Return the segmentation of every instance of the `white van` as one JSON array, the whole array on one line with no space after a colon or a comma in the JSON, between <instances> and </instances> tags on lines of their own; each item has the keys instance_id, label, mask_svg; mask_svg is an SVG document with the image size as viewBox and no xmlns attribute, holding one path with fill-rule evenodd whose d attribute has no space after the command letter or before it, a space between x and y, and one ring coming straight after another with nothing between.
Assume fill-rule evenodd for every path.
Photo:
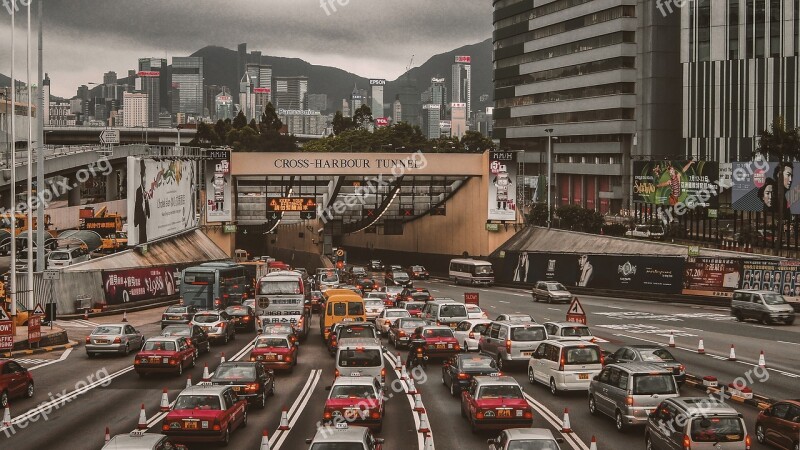
<instances>
[{"instance_id":1,"label":"white van","mask_svg":"<svg viewBox=\"0 0 800 450\"><path fill-rule=\"evenodd\" d=\"M587 343L577 339L572 341L566 340L550 340L540 343L528 362L528 379L531 384L538 382L549 386L552 394L557 395L560 391L577 390L588 390L591 381L603 368L603 355L600 347L592 343Z\"/></svg>"},{"instance_id":2,"label":"white van","mask_svg":"<svg viewBox=\"0 0 800 450\"><path fill-rule=\"evenodd\" d=\"M449 265L449 277L450 281L457 285L463 283L471 285L476 284L482 284L490 286L494 284L494 274L492 264L487 261L468 259L452 259Z\"/></svg>"},{"instance_id":3,"label":"white van","mask_svg":"<svg viewBox=\"0 0 800 450\"><path fill-rule=\"evenodd\" d=\"M88 251L80 247L71 247L73 248L55 249L48 254L47 263L47 268L56 268L69 266L80 262L89 261L91 257Z\"/></svg>"},{"instance_id":4,"label":"white van","mask_svg":"<svg viewBox=\"0 0 800 450\"><path fill-rule=\"evenodd\" d=\"M336 377L343 376L370 376L380 381L382 386L385 386L386 376L386 370L384 366L383 347L376 339L366 338L347 338L339 340L336 357L336 368L335 373Z\"/></svg>"}]
</instances>

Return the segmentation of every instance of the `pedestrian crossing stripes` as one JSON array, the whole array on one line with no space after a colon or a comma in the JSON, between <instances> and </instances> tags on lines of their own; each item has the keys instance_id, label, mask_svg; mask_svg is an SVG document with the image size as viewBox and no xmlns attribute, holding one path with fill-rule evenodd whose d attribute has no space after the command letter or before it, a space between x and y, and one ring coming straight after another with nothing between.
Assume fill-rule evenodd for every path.
<instances>
[{"instance_id":1,"label":"pedestrian crossing stripes","mask_svg":"<svg viewBox=\"0 0 800 450\"><path fill-rule=\"evenodd\" d=\"M14 358L14 361L23 364L37 365L43 363L51 361L51 360L44 359L26 358Z\"/></svg>"},{"instance_id":2,"label":"pedestrian crossing stripes","mask_svg":"<svg viewBox=\"0 0 800 450\"><path fill-rule=\"evenodd\" d=\"M101 324L94 322L82 319L75 319L73 320L63 320L65 321L58 320L54 321L54 325L61 327L88 328L93 328Z\"/></svg>"}]
</instances>

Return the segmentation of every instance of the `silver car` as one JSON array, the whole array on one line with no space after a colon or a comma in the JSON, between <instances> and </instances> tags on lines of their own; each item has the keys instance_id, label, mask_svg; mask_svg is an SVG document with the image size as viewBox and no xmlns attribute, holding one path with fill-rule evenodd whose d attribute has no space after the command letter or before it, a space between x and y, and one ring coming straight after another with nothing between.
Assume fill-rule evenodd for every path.
<instances>
[{"instance_id":1,"label":"silver car","mask_svg":"<svg viewBox=\"0 0 800 450\"><path fill-rule=\"evenodd\" d=\"M225 311L202 311L195 314L192 324L200 326L207 333L210 340L222 341L226 344L236 337L236 331L230 316Z\"/></svg>"},{"instance_id":2,"label":"silver car","mask_svg":"<svg viewBox=\"0 0 800 450\"><path fill-rule=\"evenodd\" d=\"M95 328L90 335L86 337L85 348L88 356L92 357L100 353L120 353L126 355L141 348L145 340L144 336L132 326L126 323L111 324L101 325Z\"/></svg>"},{"instance_id":3,"label":"silver car","mask_svg":"<svg viewBox=\"0 0 800 450\"><path fill-rule=\"evenodd\" d=\"M171 450L186 449L187 447L183 445L174 443L165 435L153 433L148 433L141 430L136 430L128 434L123 434L117 435L112 438L100 450Z\"/></svg>"},{"instance_id":4,"label":"silver car","mask_svg":"<svg viewBox=\"0 0 800 450\"><path fill-rule=\"evenodd\" d=\"M490 450L534 449L543 450L561 450L560 443L564 442L563 438L555 438L549 429L535 428L511 428L503 431L496 438L487 440Z\"/></svg>"},{"instance_id":5,"label":"silver car","mask_svg":"<svg viewBox=\"0 0 800 450\"><path fill-rule=\"evenodd\" d=\"M385 308L383 300L379 299L370 299L368 298L364 300L367 320L373 322L379 317Z\"/></svg>"},{"instance_id":6,"label":"silver car","mask_svg":"<svg viewBox=\"0 0 800 450\"><path fill-rule=\"evenodd\" d=\"M738 321L743 321L747 319L753 319L761 322L766 325L776 322L782 322L788 325L793 325L795 318L795 311L791 304L787 303L782 295L771 291L743 290L738 290L734 292L731 304L731 315L735 317Z\"/></svg>"},{"instance_id":7,"label":"silver car","mask_svg":"<svg viewBox=\"0 0 800 450\"><path fill-rule=\"evenodd\" d=\"M561 283L553 281L538 281L532 289L531 293L533 301L546 301L547 303L560 302L569 303L572 299L572 295Z\"/></svg>"}]
</instances>

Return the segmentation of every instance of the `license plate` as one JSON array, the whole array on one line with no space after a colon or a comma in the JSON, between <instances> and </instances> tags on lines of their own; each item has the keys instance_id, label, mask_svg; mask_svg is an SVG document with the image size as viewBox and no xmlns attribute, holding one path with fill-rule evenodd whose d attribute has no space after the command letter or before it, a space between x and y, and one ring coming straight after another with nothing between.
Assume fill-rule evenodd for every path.
<instances>
[{"instance_id":1,"label":"license plate","mask_svg":"<svg viewBox=\"0 0 800 450\"><path fill-rule=\"evenodd\" d=\"M241 391L241 387L239 386L235 386L234 385L233 390L237 392Z\"/></svg>"},{"instance_id":2,"label":"license plate","mask_svg":"<svg viewBox=\"0 0 800 450\"><path fill-rule=\"evenodd\" d=\"M436 344L436 349L444 349L445 347L445 345L443 344Z\"/></svg>"},{"instance_id":3,"label":"license plate","mask_svg":"<svg viewBox=\"0 0 800 450\"><path fill-rule=\"evenodd\" d=\"M208 331L212 328L210 327L204 326L201 328L205 331Z\"/></svg>"},{"instance_id":4,"label":"license plate","mask_svg":"<svg viewBox=\"0 0 800 450\"><path fill-rule=\"evenodd\" d=\"M585 373L580 373L582 374L578 374L578 379L583 380L588 380L589 378L589 374Z\"/></svg>"},{"instance_id":5,"label":"license plate","mask_svg":"<svg viewBox=\"0 0 800 450\"><path fill-rule=\"evenodd\" d=\"M352 377L360 377L361 375L361 373L359 372L351 372L350 375Z\"/></svg>"},{"instance_id":6,"label":"license plate","mask_svg":"<svg viewBox=\"0 0 800 450\"><path fill-rule=\"evenodd\" d=\"M500 418L508 418L512 417L511 410L498 410L497 413L497 417Z\"/></svg>"},{"instance_id":7,"label":"license plate","mask_svg":"<svg viewBox=\"0 0 800 450\"><path fill-rule=\"evenodd\" d=\"M180 316L169 316L168 320L179 320L183 318Z\"/></svg>"},{"instance_id":8,"label":"license plate","mask_svg":"<svg viewBox=\"0 0 800 450\"><path fill-rule=\"evenodd\" d=\"M152 357L150 358L151 362L157 363L160 362L161 358L159 357Z\"/></svg>"},{"instance_id":9,"label":"license plate","mask_svg":"<svg viewBox=\"0 0 800 450\"><path fill-rule=\"evenodd\" d=\"M184 429L189 429L194 430L198 429L198 422L192 421L188 421L184 422Z\"/></svg>"},{"instance_id":10,"label":"license plate","mask_svg":"<svg viewBox=\"0 0 800 450\"><path fill-rule=\"evenodd\" d=\"M94 343L99 344L105 344L109 343L109 340L103 339L98 339L94 341L96 342Z\"/></svg>"},{"instance_id":11,"label":"license plate","mask_svg":"<svg viewBox=\"0 0 800 450\"><path fill-rule=\"evenodd\" d=\"M526 352L521 352L522 356L530 357L531 356L533 352L531 351L524 351Z\"/></svg>"},{"instance_id":12,"label":"license plate","mask_svg":"<svg viewBox=\"0 0 800 450\"><path fill-rule=\"evenodd\" d=\"M272 361L276 360L276 355L265 355L265 360L270 361Z\"/></svg>"}]
</instances>

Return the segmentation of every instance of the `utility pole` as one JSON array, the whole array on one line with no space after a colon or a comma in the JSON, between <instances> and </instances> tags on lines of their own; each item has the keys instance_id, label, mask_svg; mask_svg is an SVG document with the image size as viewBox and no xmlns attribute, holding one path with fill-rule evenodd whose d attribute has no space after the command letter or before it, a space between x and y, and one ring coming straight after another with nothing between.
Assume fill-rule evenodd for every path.
<instances>
[{"instance_id":1,"label":"utility pole","mask_svg":"<svg viewBox=\"0 0 800 450\"><path fill-rule=\"evenodd\" d=\"M44 163L45 142L44 141L44 114L44 86L43 63L43 0L39 0L37 9L38 21L38 78L40 86L37 110L39 111L38 117L39 130L38 141L39 143L36 158L36 168L37 194L40 200L37 202L36 217L37 222L36 235L36 239L38 250L36 256L36 266L40 272L45 269L45 254L43 250L45 247L45 210L46 206L42 201L43 197L42 192L45 188Z\"/></svg>"},{"instance_id":2,"label":"utility pole","mask_svg":"<svg viewBox=\"0 0 800 450\"><path fill-rule=\"evenodd\" d=\"M10 311L12 318L15 318L17 314L16 277L16 170L16 126L15 122L16 100L16 82L14 70L15 66L15 12L16 8L12 8L11 15L11 68L10 72L11 90L11 137L10 184L10 213L9 217L11 232L10 252L11 256L10 263L10 269L9 292L11 304Z\"/></svg>"},{"instance_id":3,"label":"utility pole","mask_svg":"<svg viewBox=\"0 0 800 450\"><path fill-rule=\"evenodd\" d=\"M551 188L552 184L552 134L555 129L549 128L544 130L548 135L547 164L547 228L550 229L552 220L552 204L551 206L552 198Z\"/></svg>"},{"instance_id":4,"label":"utility pole","mask_svg":"<svg viewBox=\"0 0 800 450\"><path fill-rule=\"evenodd\" d=\"M33 96L31 74L31 65L32 61L31 48L31 10L29 1L27 7L27 29L26 52L26 71L28 98L28 129L27 152L27 191L26 200L27 212L26 210L28 224L27 229L27 294L25 306L28 311L33 309L32 301L33 303L34 279L33 281L35 263L33 255L33 247L34 243L33 208L32 183L33 174L32 170L33 158L33 123L34 119L33 112ZM36 253L40 253L44 250L40 247ZM37 115L42 116L42 111L40 110ZM37 87L41 91L42 87Z\"/></svg>"}]
</instances>

